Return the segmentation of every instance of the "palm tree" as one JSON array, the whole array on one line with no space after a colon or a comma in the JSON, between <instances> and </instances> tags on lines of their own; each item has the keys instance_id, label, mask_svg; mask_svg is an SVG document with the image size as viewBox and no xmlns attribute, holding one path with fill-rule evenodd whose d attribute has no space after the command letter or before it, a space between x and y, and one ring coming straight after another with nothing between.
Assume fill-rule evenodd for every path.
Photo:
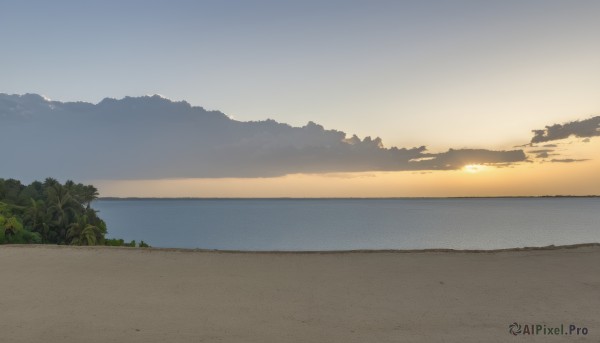
<instances>
[{"instance_id":1,"label":"palm tree","mask_svg":"<svg viewBox=\"0 0 600 343\"><path fill-rule=\"evenodd\" d=\"M76 184L71 180L65 182L64 188L66 188L76 202L86 208L90 208L91 202L97 198L99 194L97 189L91 185L84 185L80 183Z\"/></svg>"},{"instance_id":2,"label":"palm tree","mask_svg":"<svg viewBox=\"0 0 600 343\"><path fill-rule=\"evenodd\" d=\"M88 186L84 186L82 191L83 195L83 204L87 207L85 208L89 209L92 201L97 199L99 195L99 193L97 189L92 185L86 185Z\"/></svg>"},{"instance_id":3,"label":"palm tree","mask_svg":"<svg viewBox=\"0 0 600 343\"><path fill-rule=\"evenodd\" d=\"M47 243L49 241L50 227L46 222L43 222L41 226L40 234L41 234L43 243Z\"/></svg>"},{"instance_id":4,"label":"palm tree","mask_svg":"<svg viewBox=\"0 0 600 343\"><path fill-rule=\"evenodd\" d=\"M22 225L19 222L16 217L11 217L7 218L3 226L4 231L4 235L8 243L11 243L12 238L22 229Z\"/></svg>"},{"instance_id":5,"label":"palm tree","mask_svg":"<svg viewBox=\"0 0 600 343\"><path fill-rule=\"evenodd\" d=\"M31 223L31 228L36 231L43 223L43 217L45 213L44 202L41 200L36 201L32 198L30 198L31 205L25 209L26 220Z\"/></svg>"},{"instance_id":6,"label":"palm tree","mask_svg":"<svg viewBox=\"0 0 600 343\"><path fill-rule=\"evenodd\" d=\"M7 222L4 226L4 236L6 240L6 242L11 243L12 237L14 236L15 232L15 228L11 224Z\"/></svg>"},{"instance_id":7,"label":"palm tree","mask_svg":"<svg viewBox=\"0 0 600 343\"><path fill-rule=\"evenodd\" d=\"M78 221L73 223L69 225L69 229L67 232L67 238L70 242L71 245L96 245L101 237L101 229L94 225L88 223L88 217L84 215L78 219Z\"/></svg>"},{"instance_id":8,"label":"palm tree","mask_svg":"<svg viewBox=\"0 0 600 343\"><path fill-rule=\"evenodd\" d=\"M66 232L71 222L71 218L76 215L74 202L67 189L59 184L56 184L48 189L48 201L49 203L48 212L54 224L58 230L59 240L64 240L66 237Z\"/></svg>"}]
</instances>

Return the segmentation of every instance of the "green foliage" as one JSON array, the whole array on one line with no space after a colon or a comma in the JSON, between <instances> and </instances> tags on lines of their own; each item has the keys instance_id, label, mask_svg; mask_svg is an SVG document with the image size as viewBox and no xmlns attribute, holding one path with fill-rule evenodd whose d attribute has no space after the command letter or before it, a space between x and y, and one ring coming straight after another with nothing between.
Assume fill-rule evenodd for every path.
<instances>
[{"instance_id":1,"label":"green foliage","mask_svg":"<svg viewBox=\"0 0 600 343\"><path fill-rule=\"evenodd\" d=\"M77 222L70 224L67 233L67 237L71 245L96 245L102 241L104 234L101 228L97 226L89 223L87 214L79 217Z\"/></svg>"},{"instance_id":2,"label":"green foliage","mask_svg":"<svg viewBox=\"0 0 600 343\"><path fill-rule=\"evenodd\" d=\"M3 232L4 239L6 243L19 243L22 235L23 228L22 224L18 218L13 216L7 217L2 216L2 220L0 222L0 228Z\"/></svg>"},{"instance_id":3,"label":"green foliage","mask_svg":"<svg viewBox=\"0 0 600 343\"><path fill-rule=\"evenodd\" d=\"M4 226L5 221L6 223L6 219L4 216L0 214L0 244L2 244L6 243L5 233Z\"/></svg>"},{"instance_id":4,"label":"green foliage","mask_svg":"<svg viewBox=\"0 0 600 343\"><path fill-rule=\"evenodd\" d=\"M97 216L97 212L90 208L90 203L97 198L98 192L96 188L90 185L76 184L72 181L67 181L64 185L51 177L42 182L36 181L28 185L23 185L20 181L12 179L0 179L0 243L43 243L89 245L104 244L104 237L107 231L105 223Z\"/></svg>"},{"instance_id":5,"label":"green foliage","mask_svg":"<svg viewBox=\"0 0 600 343\"><path fill-rule=\"evenodd\" d=\"M105 245L108 246L125 246L125 243L123 239L105 239Z\"/></svg>"},{"instance_id":6,"label":"green foliage","mask_svg":"<svg viewBox=\"0 0 600 343\"><path fill-rule=\"evenodd\" d=\"M5 215L5 216L11 213L9 205L3 202L0 202L0 215Z\"/></svg>"},{"instance_id":7,"label":"green foliage","mask_svg":"<svg viewBox=\"0 0 600 343\"><path fill-rule=\"evenodd\" d=\"M40 234L36 232L26 231L28 230L23 230L17 235L15 239L15 243L24 244L40 244L42 243L42 239Z\"/></svg>"},{"instance_id":8,"label":"green foliage","mask_svg":"<svg viewBox=\"0 0 600 343\"><path fill-rule=\"evenodd\" d=\"M134 247L147 248L151 246L146 243L143 240L139 242L139 246L137 245L135 240L130 241L132 242L127 243L122 239L105 239L104 245L108 246L112 246L129 247Z\"/></svg>"},{"instance_id":9,"label":"green foliage","mask_svg":"<svg viewBox=\"0 0 600 343\"><path fill-rule=\"evenodd\" d=\"M29 243L34 244L38 244L42 242L42 239L40 234L36 232L32 232L28 230L23 228L23 225L18 217L12 216L8 218L0 215L0 243L20 244Z\"/></svg>"},{"instance_id":10,"label":"green foliage","mask_svg":"<svg viewBox=\"0 0 600 343\"><path fill-rule=\"evenodd\" d=\"M63 185L55 179L49 177L43 182L35 181L28 185L24 185L18 180L0 178L0 244L6 243L15 244L37 244L41 243L83 245L136 246L136 242L125 243L122 239L106 239L107 230L105 222L97 216L97 212L90 207L91 203L98 197L98 190L92 185L77 184L70 180ZM139 246L149 246L142 241Z\"/></svg>"}]
</instances>

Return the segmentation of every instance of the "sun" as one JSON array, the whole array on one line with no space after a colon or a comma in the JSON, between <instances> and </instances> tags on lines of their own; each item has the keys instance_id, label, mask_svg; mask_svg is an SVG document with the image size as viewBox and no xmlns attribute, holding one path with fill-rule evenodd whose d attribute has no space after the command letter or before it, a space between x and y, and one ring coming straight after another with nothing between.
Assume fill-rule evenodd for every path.
<instances>
[{"instance_id":1,"label":"sun","mask_svg":"<svg viewBox=\"0 0 600 343\"><path fill-rule=\"evenodd\" d=\"M485 168L485 166L478 164L467 164L469 165L465 165L462 169L467 172L470 173L477 173L484 170Z\"/></svg>"}]
</instances>

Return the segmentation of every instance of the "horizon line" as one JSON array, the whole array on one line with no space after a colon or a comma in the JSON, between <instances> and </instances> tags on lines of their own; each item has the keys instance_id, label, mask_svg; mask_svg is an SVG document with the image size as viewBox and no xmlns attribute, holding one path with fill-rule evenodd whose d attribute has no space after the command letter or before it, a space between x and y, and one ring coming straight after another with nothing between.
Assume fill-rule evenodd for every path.
<instances>
[{"instance_id":1,"label":"horizon line","mask_svg":"<svg viewBox=\"0 0 600 343\"><path fill-rule=\"evenodd\" d=\"M451 196L445 197L441 196L405 197L115 197L109 196L103 197L99 197L95 200L385 200L387 199L392 200L396 199L398 200L407 199L405 200L418 199L490 199L513 198L599 198L600 195L541 195L537 196L533 195L528 195L526 196Z\"/></svg>"},{"instance_id":2,"label":"horizon line","mask_svg":"<svg viewBox=\"0 0 600 343\"><path fill-rule=\"evenodd\" d=\"M419 253L448 253L452 254L456 253L461 254L467 253L472 254L484 254L539 251L550 251L596 247L600 247L600 242L587 242L583 243L578 243L562 245L530 246L508 248L486 249L463 249L441 248L409 249L361 249L339 250L239 250L217 249L195 248L148 247L143 248L137 247L113 246L104 246L100 245L90 246L82 246L50 244L44 244L38 245L44 248L55 249L78 249L76 250L102 249L132 251L149 251L172 252L197 253L238 254L268 254L303 255L326 254L370 254L393 253L401 254L408 253L412 254ZM26 249L34 246L30 244L6 244L5 246L9 247Z\"/></svg>"}]
</instances>

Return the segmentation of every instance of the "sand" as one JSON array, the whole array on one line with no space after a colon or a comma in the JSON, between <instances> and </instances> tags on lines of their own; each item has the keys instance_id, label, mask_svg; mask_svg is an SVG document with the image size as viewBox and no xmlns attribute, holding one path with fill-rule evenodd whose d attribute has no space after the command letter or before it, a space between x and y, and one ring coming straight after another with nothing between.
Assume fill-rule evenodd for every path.
<instances>
[{"instance_id":1,"label":"sand","mask_svg":"<svg viewBox=\"0 0 600 343\"><path fill-rule=\"evenodd\" d=\"M577 248L523 251L469 252L356 252L334 253L235 253L99 247L83 248L48 246L0 246L0 342L12 342L358 342L600 342L600 245L590 245ZM513 337L509 332L509 324L515 322L545 325L573 324L589 329L586 336L531 336Z\"/></svg>"}]
</instances>

